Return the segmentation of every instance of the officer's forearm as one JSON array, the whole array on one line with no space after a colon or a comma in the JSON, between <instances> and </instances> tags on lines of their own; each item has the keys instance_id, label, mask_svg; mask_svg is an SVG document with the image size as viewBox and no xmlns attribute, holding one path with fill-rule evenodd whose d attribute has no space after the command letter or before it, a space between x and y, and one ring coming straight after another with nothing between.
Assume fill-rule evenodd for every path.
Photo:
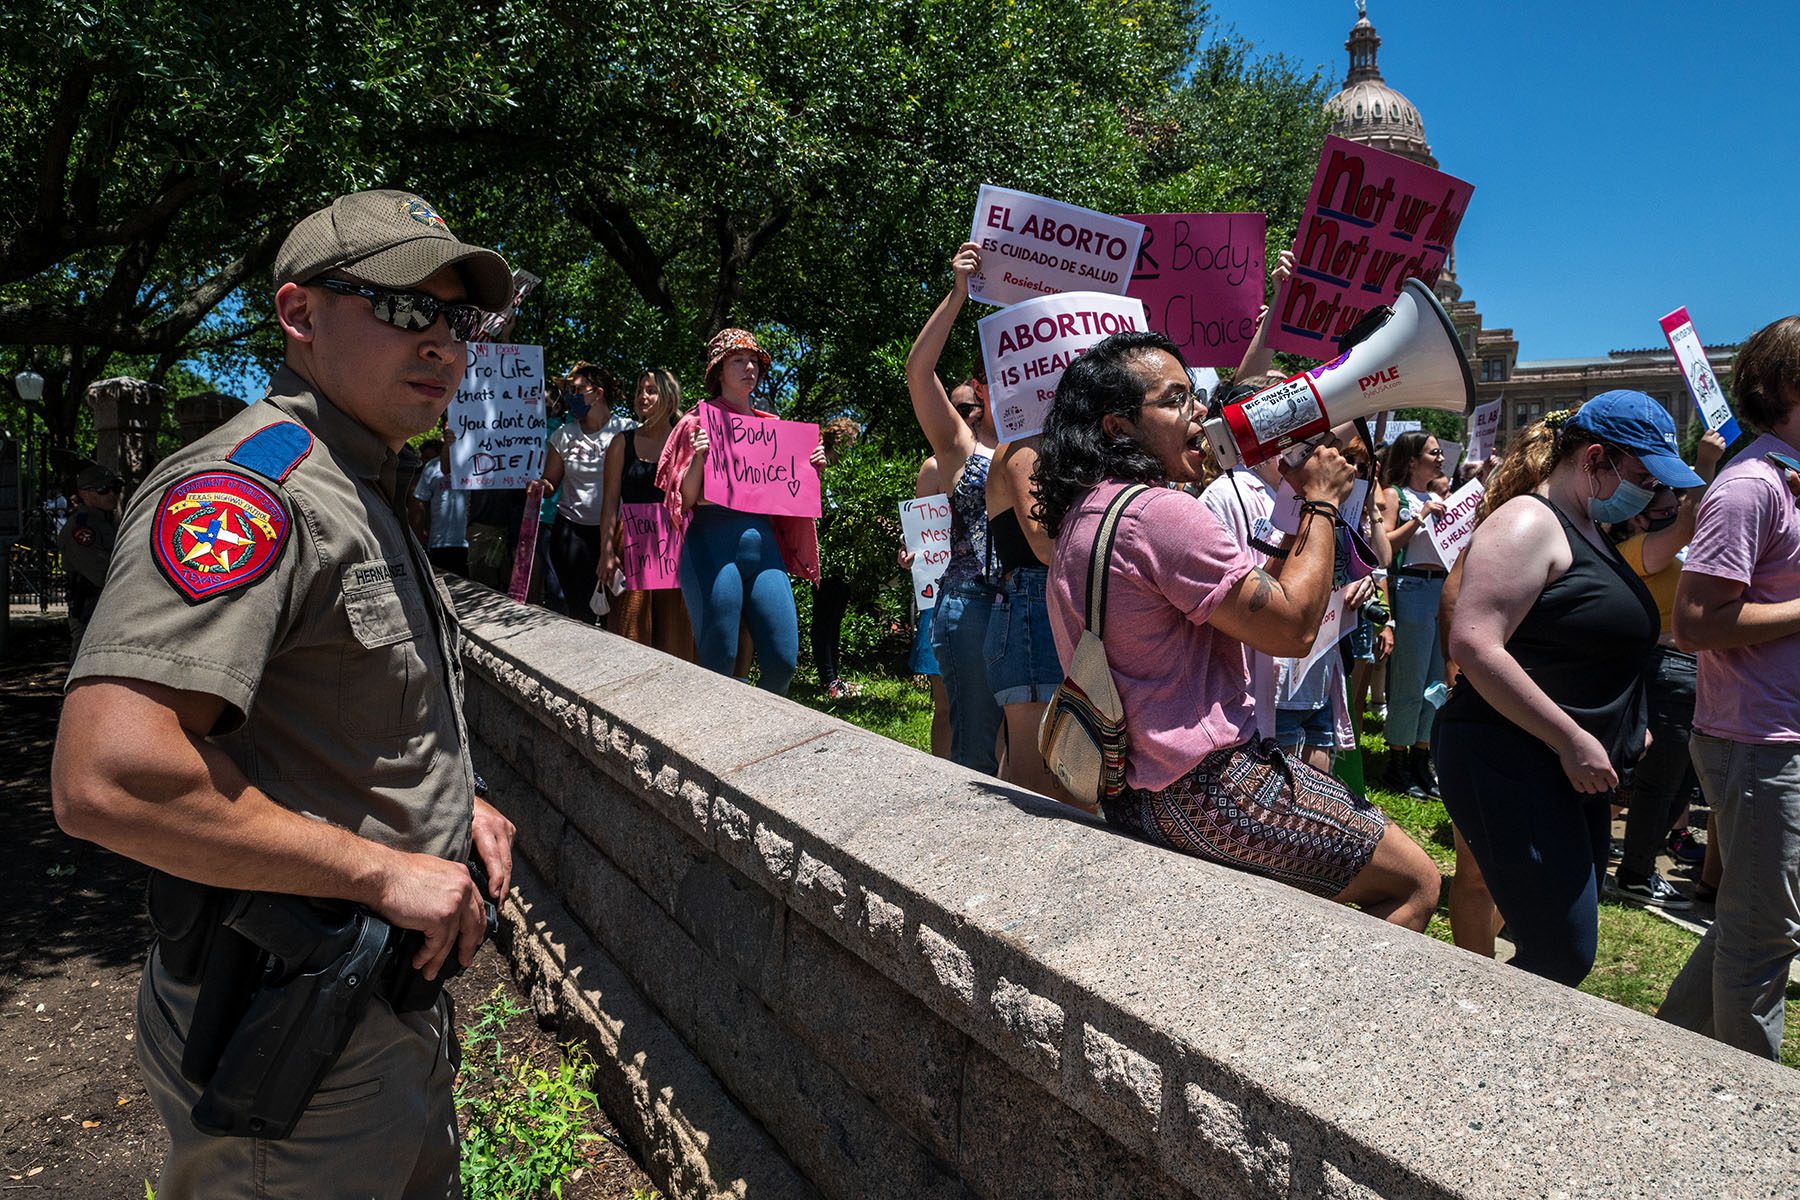
<instances>
[{"instance_id":1,"label":"officer's forearm","mask_svg":"<svg viewBox=\"0 0 1800 1200\"><path fill-rule=\"evenodd\" d=\"M288 811L249 783L231 760L199 735L214 725L223 703L218 698L131 680L101 679L79 682L66 699L52 770L52 796L58 822L65 831L177 876L209 885L345 899L374 906L402 855L335 826Z\"/></svg>"}]
</instances>

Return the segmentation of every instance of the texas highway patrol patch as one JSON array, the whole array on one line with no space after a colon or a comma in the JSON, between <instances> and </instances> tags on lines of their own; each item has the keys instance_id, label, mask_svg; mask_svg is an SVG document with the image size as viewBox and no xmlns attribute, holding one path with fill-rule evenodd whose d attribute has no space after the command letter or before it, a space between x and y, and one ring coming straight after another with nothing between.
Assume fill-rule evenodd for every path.
<instances>
[{"instance_id":1,"label":"texas highway patrol patch","mask_svg":"<svg viewBox=\"0 0 1800 1200\"><path fill-rule=\"evenodd\" d=\"M225 470L191 474L173 483L163 495L152 529L152 552L159 569L191 604L255 584L276 564L290 534L291 516L283 501L263 485L243 475Z\"/></svg>"}]
</instances>

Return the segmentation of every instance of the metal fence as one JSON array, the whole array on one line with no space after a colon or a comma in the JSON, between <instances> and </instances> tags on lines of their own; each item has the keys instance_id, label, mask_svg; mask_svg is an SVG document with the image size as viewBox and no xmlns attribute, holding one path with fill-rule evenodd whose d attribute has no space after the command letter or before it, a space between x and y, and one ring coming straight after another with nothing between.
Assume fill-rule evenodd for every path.
<instances>
[{"instance_id":1,"label":"metal fence","mask_svg":"<svg viewBox=\"0 0 1800 1200\"><path fill-rule=\"evenodd\" d=\"M66 603L66 584L56 537L66 516L65 499L59 492L50 467L47 439L39 432L21 439L7 438L0 440L0 543L6 549L7 595L12 606L36 606L41 612Z\"/></svg>"}]
</instances>

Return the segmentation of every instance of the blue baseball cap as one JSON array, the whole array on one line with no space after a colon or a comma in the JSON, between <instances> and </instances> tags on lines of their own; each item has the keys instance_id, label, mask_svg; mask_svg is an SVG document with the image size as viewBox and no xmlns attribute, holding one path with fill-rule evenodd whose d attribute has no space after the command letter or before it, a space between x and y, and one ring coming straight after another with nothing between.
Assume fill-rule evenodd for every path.
<instances>
[{"instance_id":1,"label":"blue baseball cap","mask_svg":"<svg viewBox=\"0 0 1800 1200\"><path fill-rule=\"evenodd\" d=\"M1677 432L1671 415L1646 393L1629 390L1614 390L1587 400L1568 423L1586 431L1605 443L1633 453L1660 483L1675 489L1701 487L1705 482L1680 458Z\"/></svg>"}]
</instances>

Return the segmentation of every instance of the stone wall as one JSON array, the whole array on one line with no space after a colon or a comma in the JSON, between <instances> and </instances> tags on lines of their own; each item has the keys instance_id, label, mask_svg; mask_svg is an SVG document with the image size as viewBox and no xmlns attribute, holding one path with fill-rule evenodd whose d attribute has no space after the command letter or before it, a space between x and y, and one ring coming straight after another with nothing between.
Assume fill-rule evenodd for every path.
<instances>
[{"instance_id":1,"label":"stone wall","mask_svg":"<svg viewBox=\"0 0 1800 1200\"><path fill-rule=\"evenodd\" d=\"M538 1009L594 1045L603 1102L667 1195L861 1198L1630 1196L1791 1194L1800 1155L1800 1087L1794 1072L1279 886L1180 857L1120 836L1053 803L605 634L460 583L452 585L467 625L470 730L496 802L519 824L521 868L506 939Z\"/></svg>"}]
</instances>

